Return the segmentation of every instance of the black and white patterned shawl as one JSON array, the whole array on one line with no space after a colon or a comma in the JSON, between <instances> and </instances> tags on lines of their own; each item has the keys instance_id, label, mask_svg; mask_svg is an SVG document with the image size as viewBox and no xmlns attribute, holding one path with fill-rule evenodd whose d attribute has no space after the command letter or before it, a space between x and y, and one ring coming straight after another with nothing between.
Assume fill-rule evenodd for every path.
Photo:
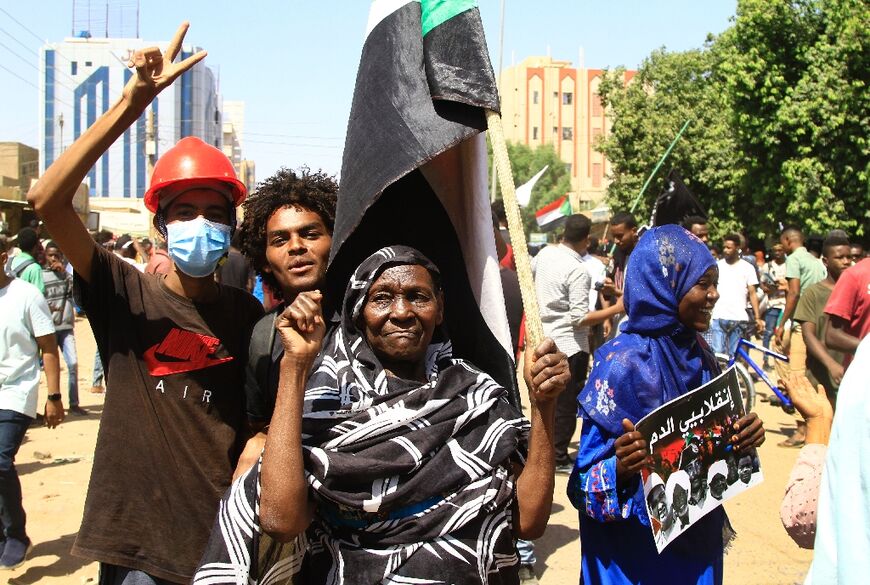
<instances>
[{"instance_id":1,"label":"black and white patterned shawl","mask_svg":"<svg viewBox=\"0 0 870 585\"><path fill-rule=\"evenodd\" d=\"M198 585L304 583L308 584L517 583L518 562L510 523L515 488L512 467L527 439L529 423L506 399L506 391L488 375L461 360L452 359L449 339L433 340L426 355L427 384L387 376L356 324L370 287L385 269L395 265L420 264L437 275L438 269L418 251L402 245L380 249L357 268L345 292L340 325L329 330L306 386L303 420L303 442L306 474L317 509L309 530L283 546L262 533L259 522L259 464L235 482L223 499L209 544L193 582Z\"/></svg>"}]
</instances>

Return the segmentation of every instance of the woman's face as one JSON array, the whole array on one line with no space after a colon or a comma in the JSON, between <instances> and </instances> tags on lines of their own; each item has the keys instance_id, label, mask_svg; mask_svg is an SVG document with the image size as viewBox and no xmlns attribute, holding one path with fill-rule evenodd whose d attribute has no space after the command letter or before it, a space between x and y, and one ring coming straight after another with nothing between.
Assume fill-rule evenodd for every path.
<instances>
[{"instance_id":1,"label":"woman's face","mask_svg":"<svg viewBox=\"0 0 870 585\"><path fill-rule=\"evenodd\" d=\"M416 363L423 360L435 329L443 320L443 305L441 293L436 290L431 275L425 267L418 265L402 265L389 268L383 272L371 287L362 311L362 317L367 341L378 358L386 362L403 362Z\"/></svg>"},{"instance_id":2,"label":"woman's face","mask_svg":"<svg viewBox=\"0 0 870 585\"><path fill-rule=\"evenodd\" d=\"M678 314L680 322L687 327L702 332L709 328L712 311L715 304L720 297L717 289L718 281L718 268L714 266L705 272L697 282L681 299L678 306Z\"/></svg>"}]
</instances>

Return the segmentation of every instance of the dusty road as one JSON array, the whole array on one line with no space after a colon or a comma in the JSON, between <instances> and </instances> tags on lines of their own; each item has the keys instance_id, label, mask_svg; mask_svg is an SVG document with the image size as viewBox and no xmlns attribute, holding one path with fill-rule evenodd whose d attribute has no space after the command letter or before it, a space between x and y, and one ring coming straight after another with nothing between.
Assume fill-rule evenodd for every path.
<instances>
[{"instance_id":1,"label":"dusty road","mask_svg":"<svg viewBox=\"0 0 870 585\"><path fill-rule=\"evenodd\" d=\"M103 397L89 393L95 345L87 321L79 320L75 329L78 348L81 404L91 413L84 417L71 416L59 429L30 428L17 458L17 467L21 476L28 531L35 545L26 565L1 577L14 584L64 584L77 585L96 582L97 565L72 556L69 552L80 522L91 466ZM760 451L765 480L762 485L725 505L739 536L725 560L725 583L737 585L789 585L802 582L811 558L811 552L799 549L787 536L780 523L778 511L783 489L798 452L776 447L784 431L794 428L793 418L761 402L757 409L768 430L768 439ZM554 508L548 532L536 544L538 560L537 572L543 585L577 584L579 572L579 547L576 514L565 494L567 477L557 476ZM66 404L66 371L60 378ZM44 402L45 390L43 386L40 404Z\"/></svg>"}]
</instances>

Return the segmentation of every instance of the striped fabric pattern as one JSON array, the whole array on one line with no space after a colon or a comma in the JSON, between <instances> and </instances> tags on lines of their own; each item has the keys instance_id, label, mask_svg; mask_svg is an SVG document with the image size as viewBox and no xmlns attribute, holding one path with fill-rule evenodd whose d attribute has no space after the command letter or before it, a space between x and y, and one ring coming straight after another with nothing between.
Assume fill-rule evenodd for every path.
<instances>
[{"instance_id":1,"label":"striped fabric pattern","mask_svg":"<svg viewBox=\"0 0 870 585\"><path fill-rule=\"evenodd\" d=\"M452 583L485 584L516 583L518 564L511 524L515 488L513 462L521 463L530 424L507 400L507 392L489 376L468 363L452 357L450 341L441 337L429 346L426 358L428 383L388 377L356 324L361 304L372 284L389 265L420 264L437 273L437 268L415 250L398 246L377 251L362 264L349 281L344 300L341 325L329 332L306 385L302 431L306 475L317 510L311 526L292 543L280 545L261 533L259 518L259 466L237 480L225 496L202 563L193 582L197 585L295 583Z\"/></svg>"}]
</instances>

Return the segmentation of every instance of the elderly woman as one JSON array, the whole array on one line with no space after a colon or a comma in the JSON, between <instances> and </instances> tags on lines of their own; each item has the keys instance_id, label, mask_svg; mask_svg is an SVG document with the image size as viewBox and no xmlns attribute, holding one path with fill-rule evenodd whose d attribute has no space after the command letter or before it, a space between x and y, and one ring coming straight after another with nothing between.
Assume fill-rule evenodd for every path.
<instances>
[{"instance_id":1,"label":"elderly woman","mask_svg":"<svg viewBox=\"0 0 870 585\"><path fill-rule=\"evenodd\" d=\"M639 473L649 455L646 443L633 426L638 420L661 405L705 383L720 372L717 363L699 334L709 328L711 311L718 298L718 273L715 261L704 243L679 226L668 225L647 230L639 241L627 265L624 299L628 320L620 335L597 350L588 382L578 397L583 423L578 456L568 485L568 496L581 515L582 580L584 584L722 583L723 549L734 533L721 506L704 516L658 555L645 506ZM764 441L764 428L754 412L735 422L731 441L738 453L750 451Z\"/></svg>"},{"instance_id":2,"label":"elderly woman","mask_svg":"<svg viewBox=\"0 0 870 585\"><path fill-rule=\"evenodd\" d=\"M441 331L444 304L438 269L416 249L394 246L377 251L358 267L347 286L340 325L328 331L321 316L319 292L302 293L276 323L285 347L276 406L260 466L238 480L222 507L216 529L195 583L274 583L329 583L518 583L515 539L540 537L549 519L554 479L552 435L554 398L568 382L567 359L546 339L526 366L532 400L531 422L506 401L506 391L473 365L451 357L451 345ZM260 541L260 530L271 537Z\"/></svg>"}]
</instances>

